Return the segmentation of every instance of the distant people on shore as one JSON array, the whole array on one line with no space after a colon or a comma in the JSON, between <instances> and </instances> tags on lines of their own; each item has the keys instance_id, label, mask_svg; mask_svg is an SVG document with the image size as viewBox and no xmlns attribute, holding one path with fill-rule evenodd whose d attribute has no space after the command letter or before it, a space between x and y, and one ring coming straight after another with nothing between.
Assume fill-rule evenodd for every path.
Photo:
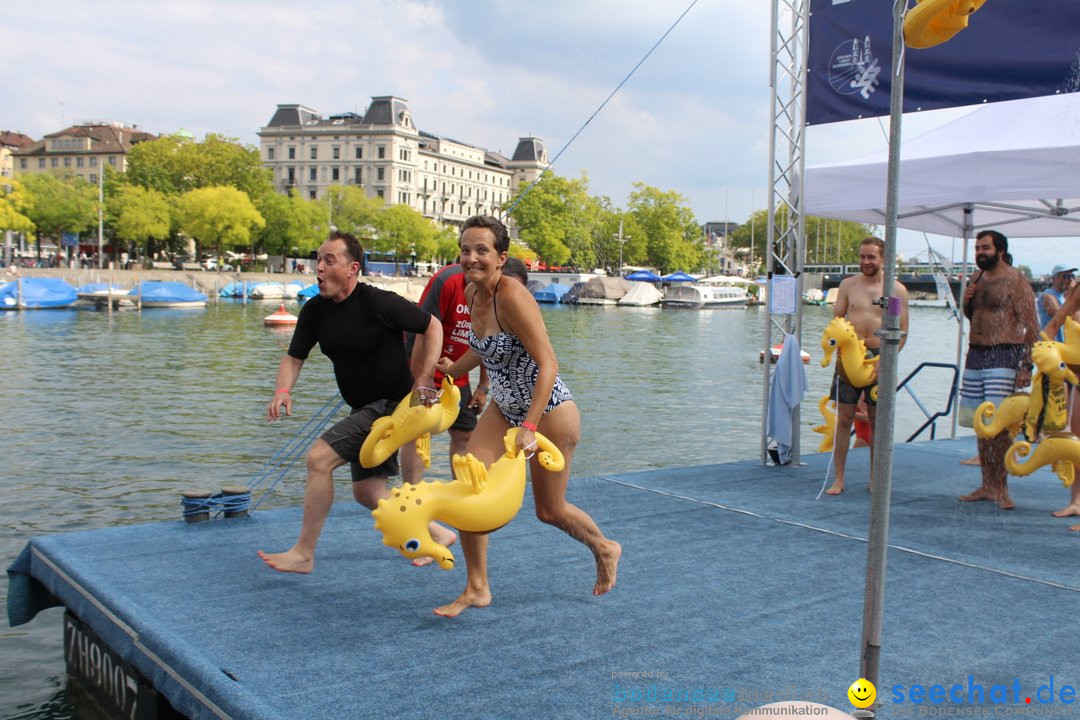
<instances>
[{"instance_id":1,"label":"distant people on shore","mask_svg":"<svg viewBox=\"0 0 1080 720\"><path fill-rule=\"evenodd\" d=\"M859 244L860 274L845 278L840 284L834 308L834 317L846 318L854 327L856 333L866 347L868 357L878 356L880 349L880 340L876 334L882 323L882 309L874 303L884 295L884 242L878 238L868 236ZM838 358L829 396L837 402L836 438L841 440L833 442L833 458L835 469L834 483L825 491L829 495L840 495L845 489L846 461L850 443L850 436L857 409L860 403L864 406L868 430L863 431L868 439L864 440L871 448L871 465L872 461L872 439L876 415L876 402L870 397L873 385L863 388L851 386ZM908 327L908 291L902 283L894 281L893 294L901 300L900 327L906 337L899 342L901 350L905 344Z\"/></svg>"},{"instance_id":2,"label":"distant people on shore","mask_svg":"<svg viewBox=\"0 0 1080 720\"><path fill-rule=\"evenodd\" d=\"M318 438L307 454L307 479L301 528L296 544L284 552L257 554L269 567L280 572L309 573L313 570L316 546L334 498L333 470L349 462L355 500L373 510L381 498L388 497L387 480L399 470L396 453L378 468L362 468L356 460L375 419L391 414L402 397L411 391L427 404L434 403L433 372L442 344L442 326L437 319L400 296L357 281L361 269L362 249L355 236L334 231L318 250L317 261L319 294L303 304L288 351L279 364L274 393L266 412L267 421L278 420L283 406L287 416L293 413L292 389L314 344L332 361L338 389L353 412ZM418 352L411 373L401 334L408 332L418 334ZM433 522L428 530L436 541L447 547L457 540L454 532ZM402 456L402 473L406 481L416 481L418 469L411 464L416 454Z\"/></svg>"},{"instance_id":3,"label":"distant people on shore","mask_svg":"<svg viewBox=\"0 0 1080 720\"><path fill-rule=\"evenodd\" d=\"M494 405L482 413L467 445L467 450L489 467L504 452L503 439L510 427L518 427L517 446L525 452L536 444L535 432L539 431L558 447L565 457L565 467L559 472L546 471L535 458L529 462L537 517L590 547L597 569L593 595L605 594L615 586L621 545L605 537L590 516L565 500L573 453L580 437L580 415L571 393L558 374L558 363L536 301L521 283L503 280L503 270L508 258L509 238L505 225L492 216L473 216L465 221L460 237L460 260L467 282L466 297L471 319L470 350L456 361L441 357L437 368L455 378L483 362L490 379ZM492 601L487 569L487 534L461 533L467 570L466 587L454 601L435 609L434 613L452 618L471 607L485 607Z\"/></svg>"},{"instance_id":4,"label":"distant people on shore","mask_svg":"<svg viewBox=\"0 0 1080 720\"><path fill-rule=\"evenodd\" d=\"M984 230L978 234L975 243L975 260L979 269L973 275L963 297L963 312L970 321L970 343L963 373L958 423L966 427L973 427L975 408L987 401L999 405L1006 397L1030 384L1032 371L1031 350L1039 335L1039 327L1032 288L1026 277L1013 267L1006 237L998 231ZM1010 510L1015 506L1008 491L1004 458L1013 438L1004 430L992 439L977 439L982 480L978 489L957 499L961 501L995 501L1001 509Z\"/></svg>"}]
</instances>

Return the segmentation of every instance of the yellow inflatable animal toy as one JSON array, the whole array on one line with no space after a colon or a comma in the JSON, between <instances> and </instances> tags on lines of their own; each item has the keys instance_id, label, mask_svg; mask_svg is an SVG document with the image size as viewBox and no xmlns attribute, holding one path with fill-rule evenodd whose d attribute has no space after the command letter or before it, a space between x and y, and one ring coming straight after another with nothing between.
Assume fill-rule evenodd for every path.
<instances>
[{"instance_id":1,"label":"yellow inflatable animal toy","mask_svg":"<svg viewBox=\"0 0 1080 720\"><path fill-rule=\"evenodd\" d=\"M454 567L454 556L447 547L434 541L427 530L432 520L443 522L459 530L480 533L494 531L510 522L522 505L526 481L526 457L516 446L517 428L511 428L504 437L505 452L489 468L471 454L453 456L455 480L451 482L424 481L418 484L406 483L392 491L391 497L380 500L372 515L375 521L374 527L383 534L383 544L394 548L410 559L424 556L431 557L442 569L449 570ZM556 472L563 469L565 462L560 450L543 435L535 433L539 462L547 469Z\"/></svg>"},{"instance_id":2,"label":"yellow inflatable animal toy","mask_svg":"<svg viewBox=\"0 0 1080 720\"><path fill-rule=\"evenodd\" d=\"M1071 317L1067 317L1063 325L1064 341L1061 352L1064 360L1068 365L1080 367L1080 324ZM1052 341L1052 338L1047 338L1044 332L1041 336L1048 341ZM1076 368L1071 368L1076 372Z\"/></svg>"},{"instance_id":3,"label":"yellow inflatable animal toy","mask_svg":"<svg viewBox=\"0 0 1080 720\"><path fill-rule=\"evenodd\" d=\"M985 0L918 0L918 4L907 12L903 25L903 34L906 45L913 48L922 49L933 47L946 42L968 26L968 16L976 11L984 4Z\"/></svg>"},{"instance_id":4,"label":"yellow inflatable animal toy","mask_svg":"<svg viewBox=\"0 0 1080 720\"><path fill-rule=\"evenodd\" d=\"M1080 462L1080 438L1069 432L1054 432L1038 444L1032 455L1032 445L1025 441L1019 441L1010 446L1005 458L1006 468L1010 474L1017 476L1025 476L1046 465L1052 465L1053 472L1061 479L1064 487L1068 488L1073 485L1076 467ZM1019 462L1018 458L1030 455L1032 457L1026 462Z\"/></svg>"},{"instance_id":5,"label":"yellow inflatable animal toy","mask_svg":"<svg viewBox=\"0 0 1080 720\"><path fill-rule=\"evenodd\" d=\"M826 395L821 398L818 403L819 409L825 420L824 424L811 428L814 432L822 434L824 436L818 448L818 452L830 452L833 450L836 428L836 423L835 402Z\"/></svg>"},{"instance_id":6,"label":"yellow inflatable animal toy","mask_svg":"<svg viewBox=\"0 0 1080 720\"><path fill-rule=\"evenodd\" d=\"M366 468L378 467L407 442L417 441L417 448L426 467L430 467L430 434L445 431L456 419L459 411L460 391L450 376L444 376L439 401L430 407L424 405L413 391L406 395L390 416L380 418L375 421L359 453L359 463Z\"/></svg>"},{"instance_id":7,"label":"yellow inflatable animal toy","mask_svg":"<svg viewBox=\"0 0 1080 720\"><path fill-rule=\"evenodd\" d=\"M1032 378L1032 390L1029 401L1025 426L1025 436L1029 442L1035 442L1040 432L1064 430L1068 424L1068 411L1066 402L1068 391L1065 383L1078 384L1077 376L1067 365L1062 355L1063 344L1052 341L1037 341L1032 348L1032 361L1035 366L1035 372Z\"/></svg>"},{"instance_id":8,"label":"yellow inflatable animal toy","mask_svg":"<svg viewBox=\"0 0 1080 720\"><path fill-rule=\"evenodd\" d=\"M1008 431L1010 438L1016 436L1021 430L1024 424L1030 399L1029 394L1025 392L1011 395L1003 400L998 407L988 401L981 404L975 409L973 428L979 437L985 439L992 438L1003 432Z\"/></svg>"},{"instance_id":9,"label":"yellow inflatable animal toy","mask_svg":"<svg viewBox=\"0 0 1080 720\"><path fill-rule=\"evenodd\" d=\"M868 358L864 342L858 337L852 324L846 318L834 317L824 329L821 342L823 352L822 367L827 367L831 362L834 351L837 355L838 363L843 369L843 375L854 388L862 388L875 385L871 392L871 398L876 402L877 397L876 378L876 370L879 357Z\"/></svg>"}]
</instances>

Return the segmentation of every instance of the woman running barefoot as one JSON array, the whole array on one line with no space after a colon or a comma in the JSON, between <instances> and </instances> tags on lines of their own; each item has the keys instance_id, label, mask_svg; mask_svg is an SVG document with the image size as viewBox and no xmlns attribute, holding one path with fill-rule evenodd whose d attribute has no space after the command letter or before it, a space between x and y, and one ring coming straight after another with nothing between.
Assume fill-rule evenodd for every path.
<instances>
[{"instance_id":1,"label":"woman running barefoot","mask_svg":"<svg viewBox=\"0 0 1080 720\"><path fill-rule=\"evenodd\" d=\"M558 375L558 364L538 307L530 292L518 281L503 281L502 268L508 257L509 237L505 226L492 216L474 216L465 221L460 239L461 261L469 285L465 291L471 314L470 351L452 364L444 357L437 367L454 378L484 362L495 405L481 415L466 449L489 467L504 452L503 437L509 428L518 426L517 445L526 450L534 444L537 429L561 450L566 464L560 472L546 471L535 458L529 462L537 517L587 545L596 559L596 582L592 593L599 596L614 588L621 546L605 537L590 516L565 500L573 453L580 436L580 415L568 388ZM487 572L487 534L460 533L467 569L466 588L456 600L433 611L437 614L453 618L469 607L485 607L492 601Z\"/></svg>"}]
</instances>

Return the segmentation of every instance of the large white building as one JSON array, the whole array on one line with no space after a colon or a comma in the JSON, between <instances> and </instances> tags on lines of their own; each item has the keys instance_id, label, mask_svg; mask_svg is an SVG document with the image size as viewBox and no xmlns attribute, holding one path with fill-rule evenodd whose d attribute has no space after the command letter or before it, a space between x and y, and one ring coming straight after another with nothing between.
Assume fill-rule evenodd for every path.
<instances>
[{"instance_id":1,"label":"large white building","mask_svg":"<svg viewBox=\"0 0 1080 720\"><path fill-rule=\"evenodd\" d=\"M458 224L473 214L500 214L517 190L537 178L549 162L542 140L532 137L520 138L512 157L419 130L415 125L406 101L392 96L374 97L363 115L344 113L323 117L316 111L299 104L280 104L268 124L259 131L261 156L266 166L272 169L275 187L282 192L296 192L313 199L322 197L332 185L350 185L364 189L368 196L383 198L386 204L404 204L437 221Z\"/></svg>"}]
</instances>

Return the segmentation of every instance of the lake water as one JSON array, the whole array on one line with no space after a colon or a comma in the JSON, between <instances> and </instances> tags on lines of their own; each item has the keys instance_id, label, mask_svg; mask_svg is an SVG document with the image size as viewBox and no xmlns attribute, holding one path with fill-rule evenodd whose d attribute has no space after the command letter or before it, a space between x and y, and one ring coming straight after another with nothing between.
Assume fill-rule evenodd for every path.
<instances>
[{"instance_id":1,"label":"lake water","mask_svg":"<svg viewBox=\"0 0 1080 720\"><path fill-rule=\"evenodd\" d=\"M179 491L187 487L245 484L335 393L330 364L313 352L295 389L295 417L271 425L262 420L291 331L263 327L262 321L276 306L223 302L198 310L154 310L108 313L68 310L0 314L0 405L5 421L0 440L0 487L2 491L0 557L7 566L32 536L75 530L179 518ZM758 357L764 325L761 309L701 311L553 306L542 308L564 375L582 409L583 436L575 457L573 477L758 458L762 372ZM31 624L0 630L0 718L97 718L91 702L68 688L64 667L60 608L41 613ZM900 379L922 361L955 362L956 321L937 308L911 308L911 338L900 357ZM816 400L827 392L832 370L820 367L820 333L832 315L831 307L806 307L802 347L812 354L801 426L802 452L814 452L821 438L809 428L821 422ZM925 371L913 387L931 412L944 408L951 374ZM268 508L299 504L303 491L303 462L299 461L261 505ZM902 392L897 399L896 436L902 442L925 418L911 397ZM430 477L449 478L444 437L436 440ZM338 499L350 498L344 474L338 478ZM939 424L939 437L949 434L948 422ZM6 574L0 592L6 606Z\"/></svg>"}]
</instances>

